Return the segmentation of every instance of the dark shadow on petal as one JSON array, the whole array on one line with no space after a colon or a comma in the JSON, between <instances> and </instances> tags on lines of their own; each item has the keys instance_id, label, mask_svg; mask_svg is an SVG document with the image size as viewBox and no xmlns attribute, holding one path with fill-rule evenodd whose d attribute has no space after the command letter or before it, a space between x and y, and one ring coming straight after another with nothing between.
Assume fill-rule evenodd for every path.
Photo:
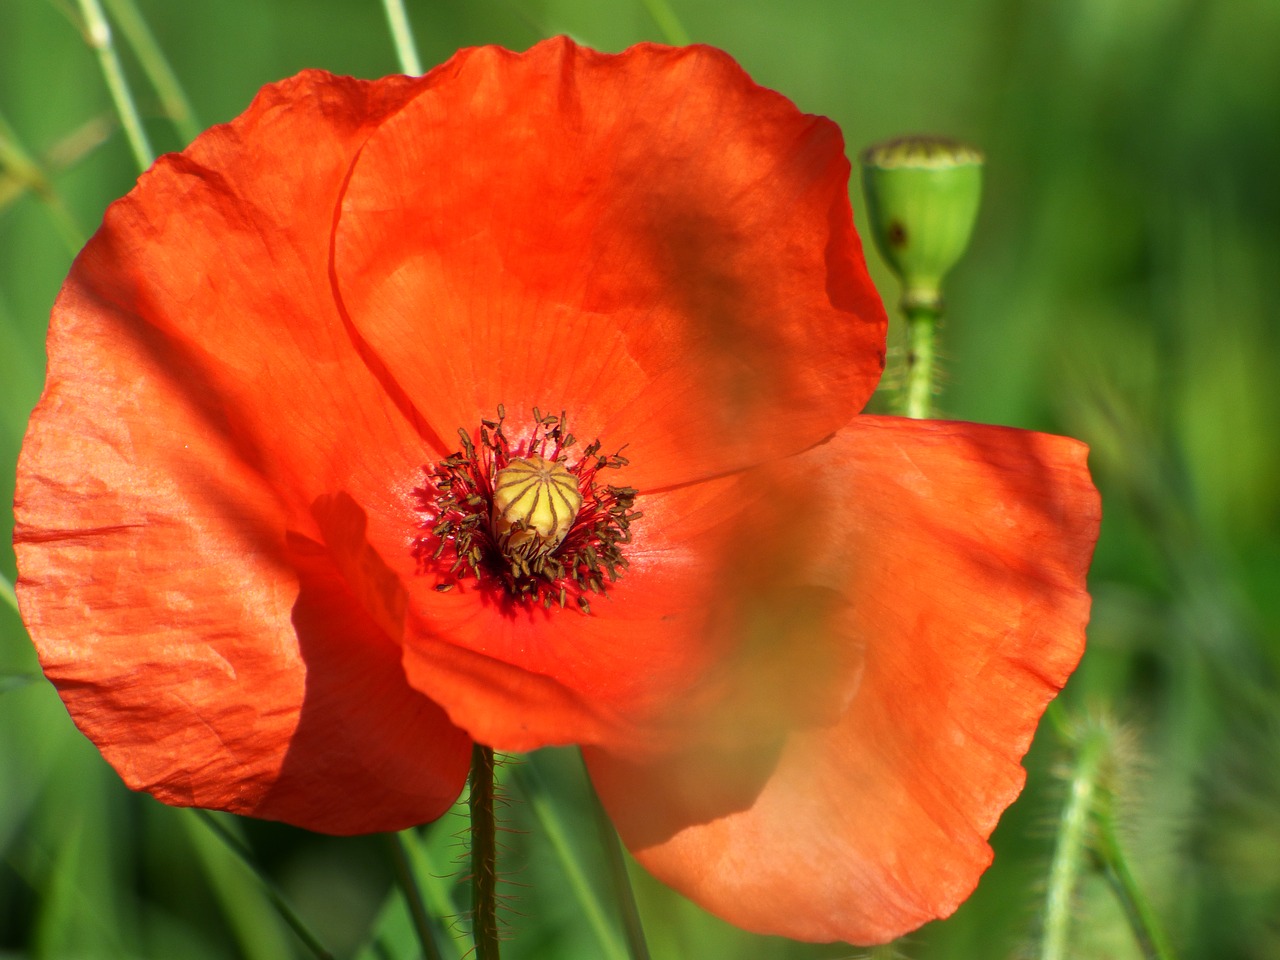
<instances>
[{"instance_id":1,"label":"dark shadow on petal","mask_svg":"<svg viewBox=\"0 0 1280 960\"><path fill-rule=\"evenodd\" d=\"M326 542L320 543L295 533L287 534L288 553L298 572L300 587L292 618L306 667L306 685L300 719L276 784L263 800L261 815L302 822L299 811L306 811L306 826L325 832L348 834L398 829L437 818L454 802L466 778L471 740L450 722L441 707L408 686L402 667L399 640L388 631L402 629L406 599L402 585L365 539L365 513L348 494L340 493L319 498L312 509Z\"/></svg>"},{"instance_id":2,"label":"dark shadow on petal","mask_svg":"<svg viewBox=\"0 0 1280 960\"><path fill-rule=\"evenodd\" d=\"M862 256L846 196L824 187L830 209L818 210L808 192L818 182L847 180L847 164L839 153L838 135L821 120L810 118L811 129L797 139L808 142L808 149L779 154L752 189L778 195L755 209L742 198L742 186L704 175L701 180L663 182L641 196L621 195L609 224L612 235L602 261L612 267L625 258L629 284L606 272L601 283L589 285L584 306L604 314L652 301L658 322L672 329L661 332L685 345L686 355L677 365L647 371L655 381L645 397L660 414L671 415L661 404L667 395L698 398L696 414L678 427L688 445L738 448L729 462L735 467L756 465L762 449L776 455L797 453L857 413L884 365L884 313L862 267ZM785 225L778 211L788 201L814 224L814 236L770 236ZM641 338L630 347L643 365L646 352ZM627 410L609 428L627 425ZM842 175L816 172L825 163Z\"/></svg>"},{"instance_id":3,"label":"dark shadow on petal","mask_svg":"<svg viewBox=\"0 0 1280 960\"><path fill-rule=\"evenodd\" d=\"M639 763L606 754L596 748L582 748L594 786L625 844L632 850L642 850L662 843L691 825L708 823L751 807L774 771L786 741L783 736L770 743L760 743L734 750L694 749L653 762ZM645 796L645 803L636 803L636 795Z\"/></svg>"},{"instance_id":4,"label":"dark shadow on petal","mask_svg":"<svg viewBox=\"0 0 1280 960\"><path fill-rule=\"evenodd\" d=\"M862 646L849 634L846 604L837 592L819 586L759 587L733 604L732 621L723 625L740 638L739 645L693 699L712 701L693 710L685 731L685 750L644 761L605 755L601 751L583 748L597 786L629 848L639 850L664 842L683 829L750 808L774 772L788 738L800 731L838 724L857 695L862 675ZM643 784L652 784L646 803L614 802L620 791L630 798Z\"/></svg>"}]
</instances>

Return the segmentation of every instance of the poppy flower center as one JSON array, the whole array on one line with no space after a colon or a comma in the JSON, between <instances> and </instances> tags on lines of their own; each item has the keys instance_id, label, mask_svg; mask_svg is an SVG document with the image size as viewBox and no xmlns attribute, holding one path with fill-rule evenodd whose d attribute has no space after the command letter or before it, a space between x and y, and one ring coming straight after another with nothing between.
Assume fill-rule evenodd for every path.
<instances>
[{"instance_id":1,"label":"poppy flower center","mask_svg":"<svg viewBox=\"0 0 1280 960\"><path fill-rule=\"evenodd\" d=\"M601 455L598 439L574 455L577 440L565 427L565 417L533 413L534 427L523 440L511 441L504 431L505 410L499 405L497 419L483 419L474 437L460 427L461 450L425 469L426 483L414 491L424 530L412 547L422 572L437 575L436 589L444 593L471 577L480 588L497 589L513 601L565 607L571 597L583 612L590 613L590 594L603 595L628 566L622 548L631 541L630 523L642 515L633 509L637 490L599 482L598 473L627 465L621 454Z\"/></svg>"},{"instance_id":2,"label":"poppy flower center","mask_svg":"<svg viewBox=\"0 0 1280 960\"><path fill-rule=\"evenodd\" d=\"M565 538L583 502L576 479L561 461L549 461L537 455L526 458L517 458L494 475L492 526L502 553L508 557L553 552Z\"/></svg>"}]
</instances>

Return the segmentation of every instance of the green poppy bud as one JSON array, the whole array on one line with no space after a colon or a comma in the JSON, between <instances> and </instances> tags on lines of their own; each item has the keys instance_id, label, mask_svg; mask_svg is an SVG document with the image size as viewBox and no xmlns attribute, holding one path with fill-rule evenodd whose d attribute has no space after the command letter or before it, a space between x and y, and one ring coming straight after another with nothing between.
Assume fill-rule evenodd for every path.
<instances>
[{"instance_id":1,"label":"green poppy bud","mask_svg":"<svg viewBox=\"0 0 1280 960\"><path fill-rule=\"evenodd\" d=\"M903 137L872 146L862 154L863 181L871 230L880 253L903 283L903 308L923 307L936 310L940 308L942 280L963 254L973 231L980 200L983 154L973 148L945 138Z\"/></svg>"}]
</instances>

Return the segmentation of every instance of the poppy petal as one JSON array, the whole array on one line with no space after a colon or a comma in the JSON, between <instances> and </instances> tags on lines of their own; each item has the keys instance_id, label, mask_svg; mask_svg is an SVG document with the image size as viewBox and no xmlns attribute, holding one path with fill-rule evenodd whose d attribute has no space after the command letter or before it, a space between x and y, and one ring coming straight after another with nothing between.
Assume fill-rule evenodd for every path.
<instances>
[{"instance_id":1,"label":"poppy petal","mask_svg":"<svg viewBox=\"0 0 1280 960\"><path fill-rule=\"evenodd\" d=\"M994 427L861 416L832 440L786 465L811 476L816 503L829 512L831 549L816 557L810 576L831 586L839 579L849 600L843 631L862 646L861 683L838 722L795 729L777 749L776 763L763 786L748 776L736 793L704 784L701 769L717 770L734 759L694 750L674 754L664 763L641 763L597 750L587 752L593 778L625 841L653 874L741 928L815 941L882 942L950 913L968 896L991 858L987 837L1026 779L1020 763L1045 705L1059 690L1081 655L1089 603L1083 584L1101 516L1081 445L1071 440Z\"/></svg>"},{"instance_id":2,"label":"poppy petal","mask_svg":"<svg viewBox=\"0 0 1280 960\"><path fill-rule=\"evenodd\" d=\"M636 523L628 568L603 596L589 595L590 614L580 611L572 598L564 609L553 603L550 609L511 603L465 579L446 594L417 588L411 595L410 629L405 646L405 668L411 683L445 706L453 720L479 740L505 751L525 751L543 746L579 742L603 742L628 751L658 748L680 732L667 731L670 707L717 662L722 652L709 630L709 607L723 576L724 545L741 513L751 506L732 493L739 481L731 477L670 491L644 500L645 517Z\"/></svg>"},{"instance_id":3,"label":"poppy petal","mask_svg":"<svg viewBox=\"0 0 1280 960\"><path fill-rule=\"evenodd\" d=\"M849 167L838 128L826 119L803 115L784 97L756 86L729 56L705 46L675 49L643 44L619 55L598 54L558 37L517 55L491 47L465 51L427 76L424 90L373 134L354 164L336 227L333 264L337 294L353 324L441 436L472 428L501 404L512 417L566 410L574 433L628 449L628 484L644 489L700 479L805 449L849 420L871 394L883 366L885 314L865 269L847 198Z\"/></svg>"},{"instance_id":4,"label":"poppy petal","mask_svg":"<svg viewBox=\"0 0 1280 960\"><path fill-rule=\"evenodd\" d=\"M465 578L447 592L413 589L405 664L411 682L447 709L452 719L479 740L510 752L563 743L592 743L638 756L667 752L675 745L697 742L738 745L771 738L784 723L771 713L816 715L840 694L847 672L830 670L833 661L846 659L846 652L812 644L806 658L796 658L780 640L810 633L834 614L822 591L790 581L784 573L802 558L820 520L784 506L804 502L805 491L793 480L787 489L756 471L659 492L638 501L644 510L626 554L629 566L602 596L588 593L589 615L580 611L570 596L566 610L553 603L548 610L507 603ZM759 674L743 664L770 662L774 676L791 674L804 694L762 709L740 680ZM776 598L804 592L809 602L783 605ZM738 705L732 725L720 722L731 701Z\"/></svg>"},{"instance_id":5,"label":"poppy petal","mask_svg":"<svg viewBox=\"0 0 1280 960\"><path fill-rule=\"evenodd\" d=\"M104 224L77 260L52 313L47 389L31 420L20 463L16 502L20 605L46 669L77 723L130 784L170 802L235 810L338 833L390 828L433 818L452 802L464 779L469 742L435 705L407 685L398 662L404 588L363 541L366 513L408 515L406 486L432 447L361 358L332 302L327 263L334 204L351 158L374 125L411 95L415 83L402 77L372 84L311 72L265 89L244 116L204 134L185 153L163 157L105 217ZM369 805L350 803L354 789L372 797Z\"/></svg>"}]
</instances>

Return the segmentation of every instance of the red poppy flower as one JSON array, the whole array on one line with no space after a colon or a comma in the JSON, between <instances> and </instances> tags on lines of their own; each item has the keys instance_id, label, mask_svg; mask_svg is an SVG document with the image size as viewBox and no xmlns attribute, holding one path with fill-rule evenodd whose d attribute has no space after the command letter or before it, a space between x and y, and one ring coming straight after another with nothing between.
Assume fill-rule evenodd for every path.
<instances>
[{"instance_id":1,"label":"red poppy flower","mask_svg":"<svg viewBox=\"0 0 1280 960\"><path fill-rule=\"evenodd\" d=\"M995 427L857 416L882 371L885 320L852 226L842 142L836 126L757 86L722 52L643 45L611 57L557 39L518 55L490 48L465 51L424 77L362 82L311 71L264 89L246 113L160 161L116 204L75 264L52 313L48 383L22 449L17 501L20 604L44 665L75 720L130 785L170 803L225 809L339 834L394 829L440 816L462 788L472 739L509 751L578 743L629 848L660 878L739 926L813 940L882 941L955 909L991 858L986 838L1024 780L1019 763L1041 712L1080 657L1088 600L1082 586L1099 515L1079 443ZM560 498L544 521L493 488L518 482Z\"/></svg>"}]
</instances>

